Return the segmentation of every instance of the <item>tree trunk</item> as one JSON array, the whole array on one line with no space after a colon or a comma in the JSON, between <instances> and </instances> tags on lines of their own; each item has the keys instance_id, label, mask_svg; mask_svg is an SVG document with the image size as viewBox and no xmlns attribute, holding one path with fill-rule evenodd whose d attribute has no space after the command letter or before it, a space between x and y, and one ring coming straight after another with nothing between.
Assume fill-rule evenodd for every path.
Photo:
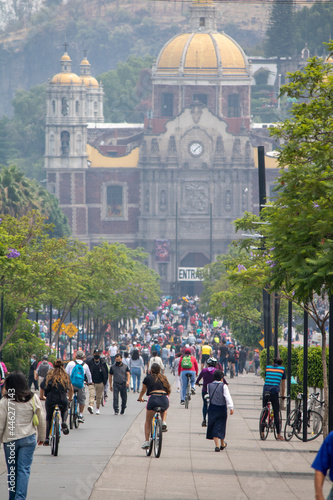
<instances>
[{"instance_id":1,"label":"tree trunk","mask_svg":"<svg viewBox=\"0 0 333 500\"><path fill-rule=\"evenodd\" d=\"M17 316L14 324L12 329L0 346L0 352L1 352L3 348L8 342L14 334L18 325L19 322L26 308L22 308L19 312Z\"/></svg>"}]
</instances>

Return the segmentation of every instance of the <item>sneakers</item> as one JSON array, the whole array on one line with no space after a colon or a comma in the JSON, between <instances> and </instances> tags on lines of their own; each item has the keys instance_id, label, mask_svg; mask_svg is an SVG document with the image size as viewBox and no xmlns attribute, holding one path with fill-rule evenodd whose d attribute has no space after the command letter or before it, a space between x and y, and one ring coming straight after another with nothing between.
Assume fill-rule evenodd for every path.
<instances>
[{"instance_id":1,"label":"sneakers","mask_svg":"<svg viewBox=\"0 0 333 500\"><path fill-rule=\"evenodd\" d=\"M88 406L88 408L87 408L89 413L92 414L93 414L93 407L92 406Z\"/></svg>"},{"instance_id":2,"label":"sneakers","mask_svg":"<svg viewBox=\"0 0 333 500\"><path fill-rule=\"evenodd\" d=\"M162 422L162 432L167 432L168 428L167 429L167 424L164 422Z\"/></svg>"},{"instance_id":3,"label":"sneakers","mask_svg":"<svg viewBox=\"0 0 333 500\"><path fill-rule=\"evenodd\" d=\"M78 422L83 423L85 422L84 416L83 415L79 415L78 420Z\"/></svg>"},{"instance_id":4,"label":"sneakers","mask_svg":"<svg viewBox=\"0 0 333 500\"><path fill-rule=\"evenodd\" d=\"M46 438L44 441L43 445L45 446L49 446L49 438Z\"/></svg>"},{"instance_id":5,"label":"sneakers","mask_svg":"<svg viewBox=\"0 0 333 500\"><path fill-rule=\"evenodd\" d=\"M64 435L68 435L69 434L69 430L68 426L66 422L63 422L61 428L62 426L62 430Z\"/></svg>"},{"instance_id":6,"label":"sneakers","mask_svg":"<svg viewBox=\"0 0 333 500\"><path fill-rule=\"evenodd\" d=\"M120 413L122 416L125 412L125 409L122 409Z\"/></svg>"},{"instance_id":7,"label":"sneakers","mask_svg":"<svg viewBox=\"0 0 333 500\"><path fill-rule=\"evenodd\" d=\"M145 441L141 447L143 449L148 449L150 444L149 441Z\"/></svg>"},{"instance_id":8,"label":"sneakers","mask_svg":"<svg viewBox=\"0 0 333 500\"><path fill-rule=\"evenodd\" d=\"M114 411L114 415L119 415L119 411L117 410L118 411Z\"/></svg>"},{"instance_id":9,"label":"sneakers","mask_svg":"<svg viewBox=\"0 0 333 500\"><path fill-rule=\"evenodd\" d=\"M185 400L181 400L180 403L181 405L185 405Z\"/></svg>"},{"instance_id":10,"label":"sneakers","mask_svg":"<svg viewBox=\"0 0 333 500\"><path fill-rule=\"evenodd\" d=\"M96 415L100 415L100 411L97 407L95 414L96 412Z\"/></svg>"},{"instance_id":11,"label":"sneakers","mask_svg":"<svg viewBox=\"0 0 333 500\"><path fill-rule=\"evenodd\" d=\"M207 425L206 420L203 420L201 426L203 427L207 427Z\"/></svg>"},{"instance_id":12,"label":"sneakers","mask_svg":"<svg viewBox=\"0 0 333 500\"><path fill-rule=\"evenodd\" d=\"M191 388L191 392L193 396L194 395L196 394L195 388Z\"/></svg>"}]
</instances>

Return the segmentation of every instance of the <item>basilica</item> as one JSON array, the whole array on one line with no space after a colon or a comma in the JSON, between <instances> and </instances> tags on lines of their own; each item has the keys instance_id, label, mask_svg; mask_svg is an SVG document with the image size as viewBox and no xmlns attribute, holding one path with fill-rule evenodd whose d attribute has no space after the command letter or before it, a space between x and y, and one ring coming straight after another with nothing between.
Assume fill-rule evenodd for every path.
<instances>
[{"instance_id":1,"label":"basilica","mask_svg":"<svg viewBox=\"0 0 333 500\"><path fill-rule=\"evenodd\" d=\"M168 41L161 50L152 70L152 109L142 124L105 123L103 113L103 88L91 74L89 61L84 56L77 74L73 72L71 60L66 50L60 61L60 72L50 79L47 92L46 140L45 163L48 190L55 194L71 226L73 236L85 242L91 248L103 241L122 243L132 248L143 247L148 255L147 264L160 275L162 291L167 294L193 292L200 277L196 270L215 260L217 255L226 253L231 242L237 237L232 222L246 211L258 212L258 174L256 163L258 136L251 132L251 64L240 46L226 34L216 30L216 8L211 0L193 0L190 10L190 28ZM277 172L275 168L267 169L268 194Z\"/></svg>"}]
</instances>

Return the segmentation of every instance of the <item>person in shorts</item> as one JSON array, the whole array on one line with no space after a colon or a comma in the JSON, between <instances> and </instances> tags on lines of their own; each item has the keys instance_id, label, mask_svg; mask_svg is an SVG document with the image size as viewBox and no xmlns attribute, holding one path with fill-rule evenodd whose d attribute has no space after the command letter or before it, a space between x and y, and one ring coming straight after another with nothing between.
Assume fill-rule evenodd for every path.
<instances>
[{"instance_id":1,"label":"person in shorts","mask_svg":"<svg viewBox=\"0 0 333 500\"><path fill-rule=\"evenodd\" d=\"M145 440L142 446L142 449L149 449L149 438L151 430L151 424L155 413L154 408L159 407L164 408L161 413L162 423L162 430L167 432L166 416L167 418L167 410L169 407L169 396L171 392L171 387L166 377L161 372L161 366L157 363L153 363L151 367L151 372L144 378L141 391L139 396L138 401L143 402L145 393L149 396L146 408L146 417L144 429L145 433Z\"/></svg>"}]
</instances>

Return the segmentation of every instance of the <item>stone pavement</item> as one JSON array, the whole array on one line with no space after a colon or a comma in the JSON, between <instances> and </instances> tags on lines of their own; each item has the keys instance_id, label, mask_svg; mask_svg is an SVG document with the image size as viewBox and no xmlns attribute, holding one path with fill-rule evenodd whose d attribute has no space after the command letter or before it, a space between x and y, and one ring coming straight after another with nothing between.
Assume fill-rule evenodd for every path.
<instances>
[{"instance_id":1,"label":"stone pavement","mask_svg":"<svg viewBox=\"0 0 333 500\"><path fill-rule=\"evenodd\" d=\"M193 396L189 410L179 405L179 395L175 391L175 384L170 400L170 408L168 416L168 432L163 435L163 443L161 456L158 460L153 456L148 458L140 447L143 441L143 427L146 412L140 413L125 436L93 488L90 500L157 500L210 500L214 498L222 498L226 500L295 499L309 500L314 499L313 470L310 466L322 441L321 437L309 443L303 443L294 437L289 443L276 441L272 432L264 443L259 439L258 422L261 406L262 379L251 374L231 380L229 386L235 407L234 415L228 418L226 439L228 446L223 452L215 453L213 441L205 440L205 429L201 427L201 393ZM324 491L327 496L331 485L326 480Z\"/></svg>"}]
</instances>

